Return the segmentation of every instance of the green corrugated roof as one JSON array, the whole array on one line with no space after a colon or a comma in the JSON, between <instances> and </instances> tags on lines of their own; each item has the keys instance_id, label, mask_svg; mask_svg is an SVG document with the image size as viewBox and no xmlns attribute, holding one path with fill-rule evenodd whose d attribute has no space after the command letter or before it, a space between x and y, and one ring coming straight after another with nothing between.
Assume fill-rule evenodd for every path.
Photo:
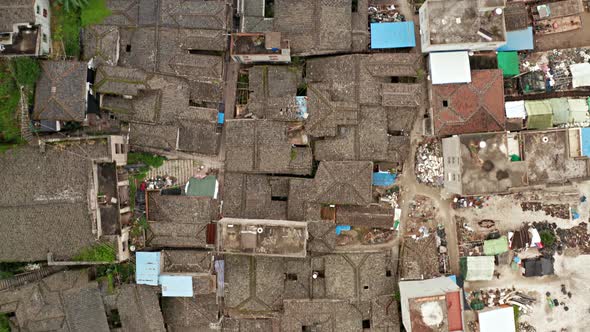
<instances>
[{"instance_id":1,"label":"green corrugated roof","mask_svg":"<svg viewBox=\"0 0 590 332\"><path fill-rule=\"evenodd\" d=\"M540 100L532 101L528 100L526 101L525 102L525 108L528 116L533 115L537 115L552 114L552 106L549 100Z\"/></svg>"},{"instance_id":2,"label":"green corrugated roof","mask_svg":"<svg viewBox=\"0 0 590 332\"><path fill-rule=\"evenodd\" d=\"M488 280L492 280L494 271L494 256L471 256L467 258L467 265L466 280L469 281Z\"/></svg>"},{"instance_id":3,"label":"green corrugated roof","mask_svg":"<svg viewBox=\"0 0 590 332\"><path fill-rule=\"evenodd\" d=\"M519 68L520 60L517 52L498 52L497 57L498 62L498 66L503 72L503 76L506 77L516 76L516 75L520 74Z\"/></svg>"},{"instance_id":4,"label":"green corrugated roof","mask_svg":"<svg viewBox=\"0 0 590 332\"><path fill-rule=\"evenodd\" d=\"M217 189L217 181L216 176L210 175L201 179L195 178L190 178L187 187L186 192L187 196L196 196L215 197Z\"/></svg>"},{"instance_id":5,"label":"green corrugated roof","mask_svg":"<svg viewBox=\"0 0 590 332\"><path fill-rule=\"evenodd\" d=\"M553 124L555 125L564 124L568 122L569 114L569 104L567 98L553 98L548 100L551 104L553 115Z\"/></svg>"},{"instance_id":6,"label":"green corrugated roof","mask_svg":"<svg viewBox=\"0 0 590 332\"><path fill-rule=\"evenodd\" d=\"M553 115L551 114L547 114L543 115L537 115L529 116L527 119L527 129L547 129L552 127L553 125Z\"/></svg>"},{"instance_id":7,"label":"green corrugated roof","mask_svg":"<svg viewBox=\"0 0 590 332\"><path fill-rule=\"evenodd\" d=\"M489 256L494 256L505 252L508 251L508 241L506 236L505 236L500 237L500 238L492 240L488 240L484 241L484 255Z\"/></svg>"}]
</instances>

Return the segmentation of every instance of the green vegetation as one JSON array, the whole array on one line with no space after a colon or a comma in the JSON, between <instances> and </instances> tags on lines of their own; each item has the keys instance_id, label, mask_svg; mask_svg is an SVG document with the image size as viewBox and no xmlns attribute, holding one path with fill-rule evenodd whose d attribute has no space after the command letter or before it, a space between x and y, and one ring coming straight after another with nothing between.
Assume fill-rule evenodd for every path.
<instances>
[{"instance_id":1,"label":"green vegetation","mask_svg":"<svg viewBox=\"0 0 590 332\"><path fill-rule=\"evenodd\" d=\"M17 274L19 274L25 272L25 267L29 264L27 263L19 263L7 262L4 262L0 263L0 280L9 278Z\"/></svg>"},{"instance_id":2,"label":"green vegetation","mask_svg":"<svg viewBox=\"0 0 590 332\"><path fill-rule=\"evenodd\" d=\"M39 77L41 70L38 60L36 58L26 57L19 57L12 59L12 64L14 75L17 85L25 87L26 92L28 96L28 100L29 104L33 104L34 102L35 85Z\"/></svg>"},{"instance_id":3,"label":"green vegetation","mask_svg":"<svg viewBox=\"0 0 590 332\"><path fill-rule=\"evenodd\" d=\"M293 148L291 148L290 155L291 162L292 161L294 161L297 157L297 151Z\"/></svg>"},{"instance_id":4,"label":"green vegetation","mask_svg":"<svg viewBox=\"0 0 590 332\"><path fill-rule=\"evenodd\" d=\"M514 314L515 328L516 331L519 331L519 323L520 311L520 307L513 305Z\"/></svg>"},{"instance_id":5,"label":"green vegetation","mask_svg":"<svg viewBox=\"0 0 590 332\"><path fill-rule=\"evenodd\" d=\"M88 5L88 0L55 0L58 4L62 5L65 11L68 12L74 11L85 7Z\"/></svg>"},{"instance_id":6,"label":"green vegetation","mask_svg":"<svg viewBox=\"0 0 590 332\"><path fill-rule=\"evenodd\" d=\"M462 278L466 278L467 274L467 258L465 257L461 257L459 262L460 266L460 274Z\"/></svg>"},{"instance_id":7,"label":"green vegetation","mask_svg":"<svg viewBox=\"0 0 590 332\"><path fill-rule=\"evenodd\" d=\"M548 230L544 230L540 232L539 232L543 245L547 247L550 247L555 243L556 239L555 234L552 232Z\"/></svg>"},{"instance_id":8,"label":"green vegetation","mask_svg":"<svg viewBox=\"0 0 590 332\"><path fill-rule=\"evenodd\" d=\"M10 332L11 330L10 328L8 316L5 314L0 314L0 332Z\"/></svg>"},{"instance_id":9,"label":"green vegetation","mask_svg":"<svg viewBox=\"0 0 590 332\"><path fill-rule=\"evenodd\" d=\"M112 245L104 243L100 243L84 249L76 256L74 258L75 261L100 262L112 262L116 261L116 254L115 249Z\"/></svg>"},{"instance_id":10,"label":"green vegetation","mask_svg":"<svg viewBox=\"0 0 590 332\"><path fill-rule=\"evenodd\" d=\"M89 25L102 23L104 19L112 14L112 13L108 8L106 4L106 0L89 0L87 5L81 9L81 24L84 28Z\"/></svg>"},{"instance_id":11,"label":"green vegetation","mask_svg":"<svg viewBox=\"0 0 590 332\"><path fill-rule=\"evenodd\" d=\"M141 182L146 178L150 168L156 168L162 166L166 158L162 156L141 152L128 152L128 158L127 165L139 164L143 164L146 166L141 167L138 171L130 175L129 179L130 207L133 211L135 207L135 197L137 190L137 182Z\"/></svg>"},{"instance_id":12,"label":"green vegetation","mask_svg":"<svg viewBox=\"0 0 590 332\"><path fill-rule=\"evenodd\" d=\"M17 111L20 98L20 91L12 75L9 61L0 61L0 152L3 152L13 147L23 143L23 141L20 135L20 127L17 114Z\"/></svg>"},{"instance_id":13,"label":"green vegetation","mask_svg":"<svg viewBox=\"0 0 590 332\"><path fill-rule=\"evenodd\" d=\"M149 226L147 220L144 215L142 217L136 220L133 224L131 231L131 235L134 236L139 236L145 231L149 228Z\"/></svg>"},{"instance_id":14,"label":"green vegetation","mask_svg":"<svg viewBox=\"0 0 590 332\"><path fill-rule=\"evenodd\" d=\"M112 294L114 291L117 285L130 282L132 278L135 273L135 268L134 264L126 263L118 264L104 265L96 267L96 273L98 281L102 281L106 283L108 292Z\"/></svg>"},{"instance_id":15,"label":"green vegetation","mask_svg":"<svg viewBox=\"0 0 590 332\"><path fill-rule=\"evenodd\" d=\"M64 9L65 5L59 5L60 0L54 3L52 10L52 37L55 42L63 43L64 51L66 55L77 59L80 55L80 31L81 27L80 10L76 8L68 10Z\"/></svg>"}]
</instances>

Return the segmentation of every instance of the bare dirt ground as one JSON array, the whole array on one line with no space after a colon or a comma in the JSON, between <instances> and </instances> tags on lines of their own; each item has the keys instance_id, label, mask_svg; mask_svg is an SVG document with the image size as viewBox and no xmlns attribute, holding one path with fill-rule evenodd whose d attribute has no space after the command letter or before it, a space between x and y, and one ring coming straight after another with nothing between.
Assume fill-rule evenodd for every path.
<instances>
[{"instance_id":1,"label":"bare dirt ground","mask_svg":"<svg viewBox=\"0 0 590 332\"><path fill-rule=\"evenodd\" d=\"M590 295L590 255L571 257L565 256L556 256L555 269L555 275L551 276L527 278L523 277L520 272L511 270L509 266L505 265L496 270L501 273L501 278L483 282L466 282L465 291L480 289L511 288L527 292L537 299L531 312L522 314L520 320L528 323L534 327L537 332L548 332L555 331L559 332L563 329L567 329L567 332L581 332L588 331L590 325L585 318L589 314L590 306L588 299ZM546 299L546 292L550 292L552 297L565 304L550 308ZM561 284L565 285L567 291L573 293L571 298L561 293ZM563 308L568 306L568 312Z\"/></svg>"},{"instance_id":2,"label":"bare dirt ground","mask_svg":"<svg viewBox=\"0 0 590 332\"><path fill-rule=\"evenodd\" d=\"M555 49L572 48L579 47L590 46L590 12L583 12L580 14L582 21L582 28L572 31L541 36L535 35L535 50L539 51L543 51Z\"/></svg>"}]
</instances>

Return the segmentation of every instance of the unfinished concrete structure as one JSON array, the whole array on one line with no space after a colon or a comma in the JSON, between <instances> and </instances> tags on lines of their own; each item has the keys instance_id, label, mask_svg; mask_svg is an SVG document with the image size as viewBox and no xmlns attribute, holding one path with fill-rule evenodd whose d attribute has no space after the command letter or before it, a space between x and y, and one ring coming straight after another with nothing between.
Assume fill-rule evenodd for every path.
<instances>
[{"instance_id":1,"label":"unfinished concrete structure","mask_svg":"<svg viewBox=\"0 0 590 332\"><path fill-rule=\"evenodd\" d=\"M421 5L419 12L422 52L427 53L439 51L468 50L475 51L494 50L506 43L506 30L503 9L506 4L505 0L480 1L468 0L429 0Z\"/></svg>"},{"instance_id":2,"label":"unfinished concrete structure","mask_svg":"<svg viewBox=\"0 0 590 332\"><path fill-rule=\"evenodd\" d=\"M541 131L524 131L516 133L503 132L460 135L443 139L443 152L445 173L444 177L445 189L449 192L464 195L493 194L505 193L528 189L568 185L589 178L589 158L582 155L580 127Z\"/></svg>"},{"instance_id":3,"label":"unfinished concrete structure","mask_svg":"<svg viewBox=\"0 0 590 332\"><path fill-rule=\"evenodd\" d=\"M223 218L217 224L217 250L222 253L229 254L259 255L266 256L301 257L306 257L307 231L307 223L292 221L267 220L247 219Z\"/></svg>"}]
</instances>

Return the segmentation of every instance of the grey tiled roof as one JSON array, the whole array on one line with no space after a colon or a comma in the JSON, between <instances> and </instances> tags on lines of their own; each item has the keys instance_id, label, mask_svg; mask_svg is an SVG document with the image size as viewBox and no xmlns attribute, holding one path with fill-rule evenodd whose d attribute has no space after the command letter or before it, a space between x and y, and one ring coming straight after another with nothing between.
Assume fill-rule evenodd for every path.
<instances>
[{"instance_id":1,"label":"grey tiled roof","mask_svg":"<svg viewBox=\"0 0 590 332\"><path fill-rule=\"evenodd\" d=\"M114 66L118 63L119 45L119 29L114 26L109 26L93 25L84 29L84 59L87 60L94 58L97 66L103 64L107 65Z\"/></svg>"},{"instance_id":2,"label":"grey tiled roof","mask_svg":"<svg viewBox=\"0 0 590 332\"><path fill-rule=\"evenodd\" d=\"M34 2L30 0L0 0L0 32L13 32L13 24L26 23L31 23L35 22L35 13Z\"/></svg>"},{"instance_id":3,"label":"grey tiled roof","mask_svg":"<svg viewBox=\"0 0 590 332\"><path fill-rule=\"evenodd\" d=\"M35 105L33 115L33 119L42 120L76 121L81 122L85 119L86 109L86 92L87 66L85 62L71 61L41 61L41 67L42 71L36 85L35 98Z\"/></svg>"},{"instance_id":4,"label":"grey tiled roof","mask_svg":"<svg viewBox=\"0 0 590 332\"><path fill-rule=\"evenodd\" d=\"M119 290L116 303L120 318L123 331L138 331L161 332L165 332L164 322L159 303L159 297L157 288L144 285L140 285L122 284Z\"/></svg>"}]
</instances>

